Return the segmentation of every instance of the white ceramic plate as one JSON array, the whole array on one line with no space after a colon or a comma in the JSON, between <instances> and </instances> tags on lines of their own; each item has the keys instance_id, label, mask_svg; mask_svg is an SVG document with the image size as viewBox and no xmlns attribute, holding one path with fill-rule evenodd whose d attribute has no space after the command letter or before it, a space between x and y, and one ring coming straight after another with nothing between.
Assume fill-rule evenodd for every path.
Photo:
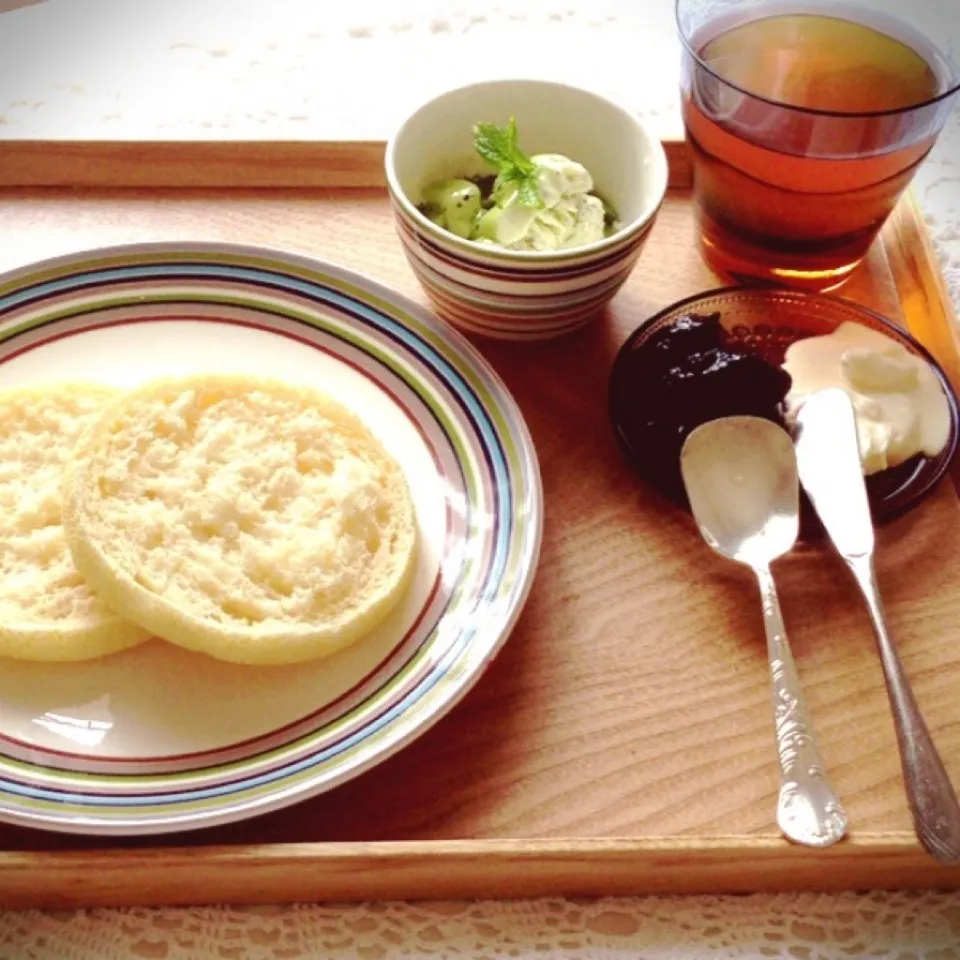
<instances>
[{"instance_id":1,"label":"white ceramic plate","mask_svg":"<svg viewBox=\"0 0 960 960\"><path fill-rule=\"evenodd\" d=\"M355 409L405 467L414 496L422 544L414 584L396 614L370 636L331 658L289 667L258 668L221 663L158 640L90 663L58 665L0 661L0 819L60 831L113 834L157 833L206 826L257 815L332 788L383 760L433 724L463 696L505 641L526 599L536 565L542 527L542 497L536 456L521 415L499 379L468 343L402 297L350 272L271 251L227 245L159 244L100 250L43 263L0 277L0 387L86 378L123 386L157 376L203 371L256 372L316 386Z\"/></svg>"}]
</instances>

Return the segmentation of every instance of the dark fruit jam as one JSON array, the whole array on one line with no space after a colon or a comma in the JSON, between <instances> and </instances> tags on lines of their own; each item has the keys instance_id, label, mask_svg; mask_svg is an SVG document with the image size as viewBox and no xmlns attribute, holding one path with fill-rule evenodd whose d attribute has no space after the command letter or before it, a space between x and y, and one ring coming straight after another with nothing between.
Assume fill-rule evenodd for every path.
<instances>
[{"instance_id":1,"label":"dark fruit jam","mask_svg":"<svg viewBox=\"0 0 960 960\"><path fill-rule=\"evenodd\" d=\"M680 450L687 436L700 424L717 418L736 415L755 415L785 426L781 405L792 384L788 372L730 343L717 312L709 315L687 314L645 339L641 338L621 351L611 377L611 410L618 437L637 470L663 494L686 505L687 501L679 465Z\"/></svg>"}]
</instances>

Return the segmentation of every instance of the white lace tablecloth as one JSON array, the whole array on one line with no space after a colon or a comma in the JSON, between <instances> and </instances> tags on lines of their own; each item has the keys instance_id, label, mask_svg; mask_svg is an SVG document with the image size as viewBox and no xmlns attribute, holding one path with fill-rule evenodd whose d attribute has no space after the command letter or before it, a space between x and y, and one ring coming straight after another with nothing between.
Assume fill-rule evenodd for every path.
<instances>
[{"instance_id":1,"label":"white lace tablecloth","mask_svg":"<svg viewBox=\"0 0 960 960\"><path fill-rule=\"evenodd\" d=\"M410 104L440 87L488 75L539 75L584 84L617 97L651 120L664 135L677 133L676 56L671 0L402 0L326 0L52 0L27 6L24 0L0 0L0 22L0 139L20 136L381 137ZM890 960L949 960L960 957L960 893L866 893L465 903L317 905L0 913L0 960L385 960L420 957L481 960L535 956L551 960L678 960L886 958ZM914 186L928 219L954 300L960 307L960 119L956 115Z\"/></svg>"},{"instance_id":2,"label":"white lace tablecloth","mask_svg":"<svg viewBox=\"0 0 960 960\"><path fill-rule=\"evenodd\" d=\"M761 960L862 960L953 960L960 955L960 897L930 893L864 894L623 899L576 902L563 900L503 902L344 905L166 910L93 911L67 914L9 913L0 919L0 955L6 960L300 960L385 960L417 958L436 960L504 960L508 958L551 960Z\"/></svg>"}]
</instances>

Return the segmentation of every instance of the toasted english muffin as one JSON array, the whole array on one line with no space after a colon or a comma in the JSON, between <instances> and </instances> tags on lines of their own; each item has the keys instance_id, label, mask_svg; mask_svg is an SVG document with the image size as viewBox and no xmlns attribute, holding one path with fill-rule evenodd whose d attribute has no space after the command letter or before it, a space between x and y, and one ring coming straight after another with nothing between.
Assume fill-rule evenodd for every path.
<instances>
[{"instance_id":1,"label":"toasted english muffin","mask_svg":"<svg viewBox=\"0 0 960 960\"><path fill-rule=\"evenodd\" d=\"M225 661L253 664L291 663L328 655L372 630L397 603L415 567L416 527L414 509L402 469L355 414L319 393L255 377L218 375L158 381L130 391L111 403L79 441L65 476L64 521L74 562L91 584L125 617L171 642Z\"/></svg>"},{"instance_id":2,"label":"toasted english muffin","mask_svg":"<svg viewBox=\"0 0 960 960\"><path fill-rule=\"evenodd\" d=\"M114 392L89 383L0 390L0 656L42 661L75 661L94 658L142 643L150 634L119 616L95 595L74 565L61 522L61 494L64 466L82 429L93 420Z\"/></svg>"}]
</instances>

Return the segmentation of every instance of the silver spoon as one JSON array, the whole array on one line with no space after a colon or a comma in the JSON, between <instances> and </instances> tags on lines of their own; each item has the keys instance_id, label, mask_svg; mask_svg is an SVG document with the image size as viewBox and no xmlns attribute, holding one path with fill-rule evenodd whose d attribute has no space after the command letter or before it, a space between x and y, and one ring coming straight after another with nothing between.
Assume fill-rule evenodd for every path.
<instances>
[{"instance_id":1,"label":"silver spoon","mask_svg":"<svg viewBox=\"0 0 960 960\"><path fill-rule=\"evenodd\" d=\"M760 586L772 684L776 739L781 777L777 817L778 826L788 839L807 846L825 847L844 837L848 819L828 780L816 743L789 645L770 566L772 561L791 551L799 530L799 481L792 439L783 429L766 420L742 415L713 420L695 429L685 441L680 458L681 470L694 518L706 543L722 556L753 568Z\"/></svg>"}]
</instances>

